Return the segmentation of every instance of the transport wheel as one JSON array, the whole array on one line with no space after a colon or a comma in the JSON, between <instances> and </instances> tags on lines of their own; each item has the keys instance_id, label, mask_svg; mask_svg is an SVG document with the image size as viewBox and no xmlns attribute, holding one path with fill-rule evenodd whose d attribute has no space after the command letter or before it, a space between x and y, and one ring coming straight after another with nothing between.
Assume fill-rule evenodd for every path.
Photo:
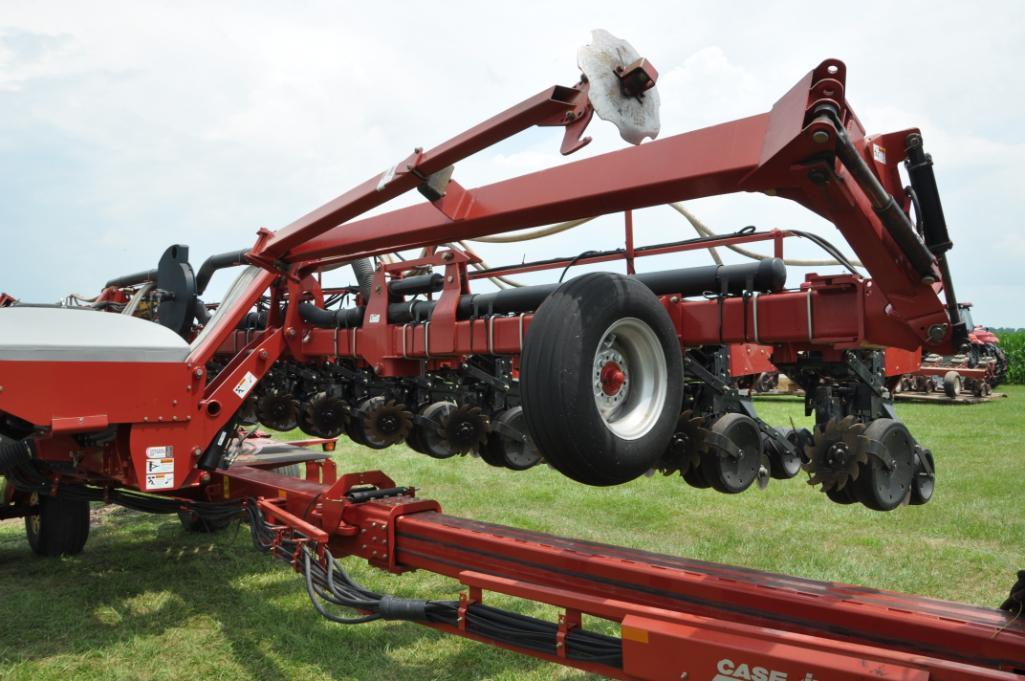
<instances>
[{"instance_id":1,"label":"transport wheel","mask_svg":"<svg viewBox=\"0 0 1025 681\"><path fill-rule=\"evenodd\" d=\"M481 458L491 465L499 466L518 471L526 470L540 463L542 456L527 433L522 407L516 406L501 412L494 418L491 431L486 445L481 448Z\"/></svg>"},{"instance_id":2,"label":"transport wheel","mask_svg":"<svg viewBox=\"0 0 1025 681\"><path fill-rule=\"evenodd\" d=\"M796 436L792 440L789 433L791 429L782 433L787 440L795 446L794 452L789 452L769 438L765 438L765 452L769 460L769 471L772 478L779 479L789 479L795 477L802 469L803 461L801 456L802 446L798 444Z\"/></svg>"},{"instance_id":3,"label":"transport wheel","mask_svg":"<svg viewBox=\"0 0 1025 681\"><path fill-rule=\"evenodd\" d=\"M954 399L961 393L961 376L955 371L949 371L944 375L943 382L943 391L948 398Z\"/></svg>"},{"instance_id":4,"label":"transport wheel","mask_svg":"<svg viewBox=\"0 0 1025 681\"><path fill-rule=\"evenodd\" d=\"M580 276L561 286L539 306L528 332L521 357L521 392L528 431L545 459L566 476L585 484L601 486L625 483L657 466L675 429L682 402L682 356L676 332L666 311L652 291L635 279L613 273L593 273Z\"/></svg>"},{"instance_id":5,"label":"transport wheel","mask_svg":"<svg viewBox=\"0 0 1025 681\"><path fill-rule=\"evenodd\" d=\"M88 501L34 494L30 498L30 503L33 513L25 517L26 536L31 549L38 555L49 557L79 554L82 550L88 537L90 526L90 510Z\"/></svg>"},{"instance_id":6,"label":"transport wheel","mask_svg":"<svg viewBox=\"0 0 1025 681\"><path fill-rule=\"evenodd\" d=\"M762 440L761 433L756 422L748 416L737 413L729 413L723 415L713 423L705 440L705 447L701 456L701 469L706 480L719 492L733 494L745 491L757 479L762 461Z\"/></svg>"},{"instance_id":7,"label":"transport wheel","mask_svg":"<svg viewBox=\"0 0 1025 681\"><path fill-rule=\"evenodd\" d=\"M911 494L909 503L913 505L921 505L929 502L933 495L935 484L935 467L933 455L929 449L921 448L915 452L915 471L911 486ZM923 458L926 465L923 465Z\"/></svg>"},{"instance_id":8,"label":"transport wheel","mask_svg":"<svg viewBox=\"0 0 1025 681\"><path fill-rule=\"evenodd\" d=\"M855 492L859 500L870 509L881 511L892 510L901 504L910 493L915 469L914 455L915 447L914 441L904 423L888 418L880 418L871 422L864 432L862 445L868 455L856 484Z\"/></svg>"}]
</instances>

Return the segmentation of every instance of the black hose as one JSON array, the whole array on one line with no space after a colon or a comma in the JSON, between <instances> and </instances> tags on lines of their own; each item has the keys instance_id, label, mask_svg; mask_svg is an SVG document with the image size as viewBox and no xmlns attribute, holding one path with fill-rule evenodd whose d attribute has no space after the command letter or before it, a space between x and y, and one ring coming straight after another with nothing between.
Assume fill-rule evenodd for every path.
<instances>
[{"instance_id":1,"label":"black hose","mask_svg":"<svg viewBox=\"0 0 1025 681\"><path fill-rule=\"evenodd\" d=\"M196 289L197 295L202 295L213 275L217 270L235 266L247 264L246 256L249 249L240 249L242 250L233 251L212 255L206 259L200 268L196 276Z\"/></svg>"}]
</instances>

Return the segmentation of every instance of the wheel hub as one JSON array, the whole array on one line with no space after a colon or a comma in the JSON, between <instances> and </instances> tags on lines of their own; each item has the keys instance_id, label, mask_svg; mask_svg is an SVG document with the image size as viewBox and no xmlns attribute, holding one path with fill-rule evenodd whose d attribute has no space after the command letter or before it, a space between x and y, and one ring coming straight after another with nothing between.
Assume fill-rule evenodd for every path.
<instances>
[{"instance_id":1,"label":"wheel hub","mask_svg":"<svg viewBox=\"0 0 1025 681\"><path fill-rule=\"evenodd\" d=\"M597 354L594 364L594 393L596 401L601 411L608 413L615 409L629 395L629 370L624 355L615 348L607 347Z\"/></svg>"},{"instance_id":2,"label":"wheel hub","mask_svg":"<svg viewBox=\"0 0 1025 681\"><path fill-rule=\"evenodd\" d=\"M603 390L606 395L612 396L618 393L624 385L626 381L626 375L618 363L611 361L605 364L600 373L600 378Z\"/></svg>"}]
</instances>

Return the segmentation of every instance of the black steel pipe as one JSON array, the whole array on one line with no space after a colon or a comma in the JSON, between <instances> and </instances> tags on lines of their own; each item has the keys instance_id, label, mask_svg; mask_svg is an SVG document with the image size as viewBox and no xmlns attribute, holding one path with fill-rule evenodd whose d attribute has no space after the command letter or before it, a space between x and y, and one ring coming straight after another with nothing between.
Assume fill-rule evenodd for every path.
<instances>
[{"instance_id":1,"label":"black steel pipe","mask_svg":"<svg viewBox=\"0 0 1025 681\"><path fill-rule=\"evenodd\" d=\"M439 273L416 275L400 279L392 280L389 284L389 292L396 295L411 295L431 293L442 290L444 283L444 276Z\"/></svg>"},{"instance_id":2,"label":"black steel pipe","mask_svg":"<svg viewBox=\"0 0 1025 681\"><path fill-rule=\"evenodd\" d=\"M158 275L158 269L153 269L147 271L139 272L114 278L106 282L104 288L108 288L112 287L119 288L138 285L149 282L156 282Z\"/></svg>"},{"instance_id":3,"label":"black steel pipe","mask_svg":"<svg viewBox=\"0 0 1025 681\"><path fill-rule=\"evenodd\" d=\"M304 302L299 304L299 316L310 325L320 328L347 328L358 327L362 325L364 307L343 308L336 310L325 310L310 302Z\"/></svg>"},{"instance_id":4,"label":"black steel pipe","mask_svg":"<svg viewBox=\"0 0 1025 681\"><path fill-rule=\"evenodd\" d=\"M692 296L706 293L738 295L748 292L773 292L781 290L785 284L787 272L783 261L777 258L768 258L757 262L729 265L713 265L637 274L636 278L658 295L678 294L682 296ZM461 296L457 309L457 318L466 319L486 314L500 314L532 312L562 285L553 283L544 285L508 289L484 294L469 294ZM363 308L349 308L333 311L319 309L311 303L303 303L300 307L300 316L308 323L321 328L354 327L362 324ZM390 304L388 308L388 322L397 324L429 321L437 301L410 301Z\"/></svg>"}]
</instances>

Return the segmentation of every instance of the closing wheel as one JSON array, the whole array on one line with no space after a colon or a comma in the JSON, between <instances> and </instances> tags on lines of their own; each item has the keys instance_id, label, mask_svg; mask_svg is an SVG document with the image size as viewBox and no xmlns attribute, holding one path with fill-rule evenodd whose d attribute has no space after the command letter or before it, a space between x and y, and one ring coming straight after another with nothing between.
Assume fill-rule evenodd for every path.
<instances>
[{"instance_id":1,"label":"closing wheel","mask_svg":"<svg viewBox=\"0 0 1025 681\"><path fill-rule=\"evenodd\" d=\"M944 375L943 382L943 390L946 396L951 399L955 398L960 394L962 386L962 381L960 375L955 371L949 371Z\"/></svg>"},{"instance_id":2,"label":"closing wheel","mask_svg":"<svg viewBox=\"0 0 1025 681\"><path fill-rule=\"evenodd\" d=\"M668 314L652 291L637 280L613 273L592 273L570 280L544 301L533 318L521 356L521 392L528 431L543 456L559 471L578 482L593 485L611 485L626 482L657 466L674 432L682 401L682 358L678 339Z\"/></svg>"},{"instance_id":3,"label":"closing wheel","mask_svg":"<svg viewBox=\"0 0 1025 681\"><path fill-rule=\"evenodd\" d=\"M762 436L756 422L748 416L737 413L730 413L722 416L713 423L705 440L705 448L702 453L700 469L706 479L717 491L732 494L744 491L757 480L762 461Z\"/></svg>"},{"instance_id":4,"label":"closing wheel","mask_svg":"<svg viewBox=\"0 0 1025 681\"><path fill-rule=\"evenodd\" d=\"M908 503L915 505L921 505L929 502L933 495L935 484L935 467L933 455L929 449L918 447L915 454L915 472L911 487L911 495Z\"/></svg>"},{"instance_id":5,"label":"closing wheel","mask_svg":"<svg viewBox=\"0 0 1025 681\"><path fill-rule=\"evenodd\" d=\"M893 419L881 418L871 422L862 435L862 446L868 455L856 484L855 491L859 500L870 509L881 511L893 510L909 497L914 474L915 442L904 424Z\"/></svg>"},{"instance_id":6,"label":"closing wheel","mask_svg":"<svg viewBox=\"0 0 1025 681\"><path fill-rule=\"evenodd\" d=\"M491 465L500 466L519 471L526 470L540 463L542 456L527 433L522 407L516 406L501 412L493 419L492 428L488 441L481 449L481 458Z\"/></svg>"},{"instance_id":7,"label":"closing wheel","mask_svg":"<svg viewBox=\"0 0 1025 681\"><path fill-rule=\"evenodd\" d=\"M90 523L90 510L88 501L41 495L33 493L30 498L31 513L25 517L26 536L31 549L38 555L49 557L64 555L74 555L81 552L89 535Z\"/></svg>"},{"instance_id":8,"label":"closing wheel","mask_svg":"<svg viewBox=\"0 0 1025 681\"><path fill-rule=\"evenodd\" d=\"M783 437L795 448L790 452L782 445L771 438L765 438L765 453L769 460L769 472L772 478L779 479L789 479L794 477L801 471L803 463L801 452L803 447L797 444L798 436L791 438L789 432L792 428L782 432Z\"/></svg>"},{"instance_id":9,"label":"closing wheel","mask_svg":"<svg viewBox=\"0 0 1025 681\"><path fill-rule=\"evenodd\" d=\"M456 454L445 436L442 425L447 417L457 408L453 402L434 402L423 409L420 415L426 423L417 425L418 435L416 442L423 447L422 451L433 458L442 459L450 458Z\"/></svg>"}]
</instances>

